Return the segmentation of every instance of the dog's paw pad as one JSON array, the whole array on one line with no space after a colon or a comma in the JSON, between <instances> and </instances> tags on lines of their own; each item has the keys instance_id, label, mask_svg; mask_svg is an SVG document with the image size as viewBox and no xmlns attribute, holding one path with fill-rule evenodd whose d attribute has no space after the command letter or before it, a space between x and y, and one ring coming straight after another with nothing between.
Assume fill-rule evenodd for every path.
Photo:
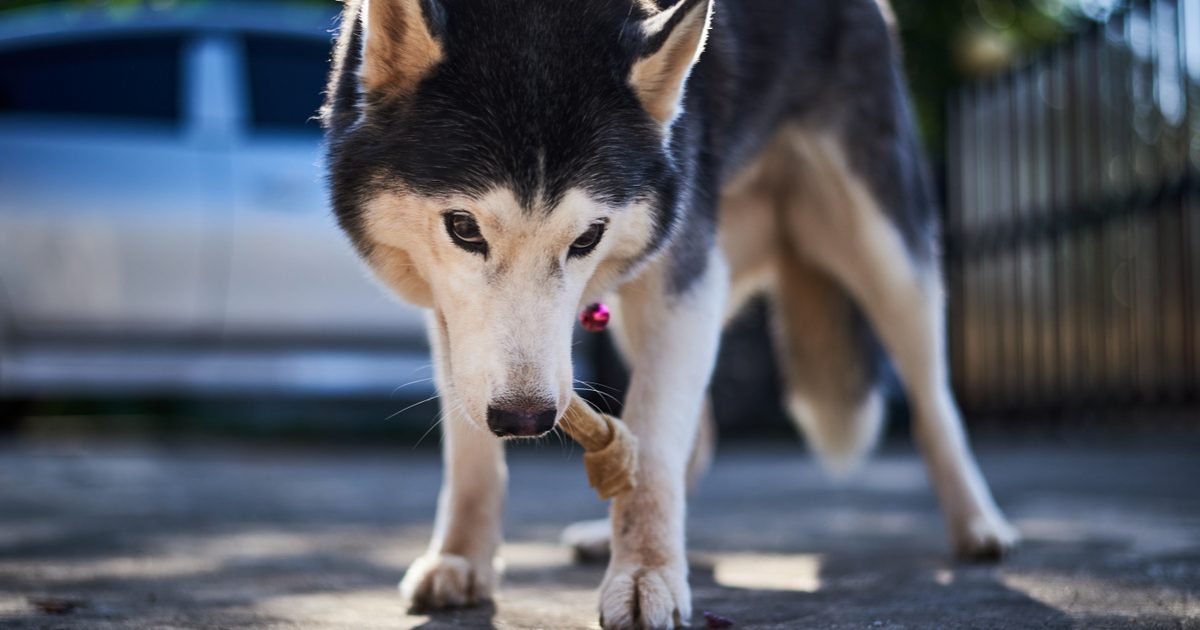
<instances>
[{"instance_id":1,"label":"dog's paw pad","mask_svg":"<svg viewBox=\"0 0 1200 630\"><path fill-rule=\"evenodd\" d=\"M992 516L978 516L967 522L955 538L955 547L958 556L964 560L980 562L991 562L998 561L1013 550L1020 541L1019 532L1000 515Z\"/></svg>"},{"instance_id":2,"label":"dog's paw pad","mask_svg":"<svg viewBox=\"0 0 1200 630\"><path fill-rule=\"evenodd\" d=\"M462 556L445 554L428 554L417 559L409 568L399 586L401 594L413 611L426 611L474 605L491 600L496 581L494 568L484 563L474 563Z\"/></svg>"},{"instance_id":3,"label":"dog's paw pad","mask_svg":"<svg viewBox=\"0 0 1200 630\"><path fill-rule=\"evenodd\" d=\"M563 544L572 549L575 561L579 563L598 563L607 560L610 554L611 526L607 519L575 522L564 529L561 535L561 540Z\"/></svg>"},{"instance_id":4,"label":"dog's paw pad","mask_svg":"<svg viewBox=\"0 0 1200 630\"><path fill-rule=\"evenodd\" d=\"M609 630L678 628L688 624L691 616L690 591L687 584L686 571L663 568L649 568L633 566L623 569L610 570L601 588L600 607L600 623L604 629Z\"/></svg>"}]
</instances>

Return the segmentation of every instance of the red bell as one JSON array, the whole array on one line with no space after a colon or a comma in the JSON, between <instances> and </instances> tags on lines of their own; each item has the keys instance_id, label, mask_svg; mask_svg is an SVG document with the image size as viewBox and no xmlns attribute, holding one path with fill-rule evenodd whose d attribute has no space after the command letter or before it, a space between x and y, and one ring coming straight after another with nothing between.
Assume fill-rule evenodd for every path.
<instances>
[{"instance_id":1,"label":"red bell","mask_svg":"<svg viewBox=\"0 0 1200 630\"><path fill-rule=\"evenodd\" d=\"M610 309L603 303L593 303L585 308L579 315L579 320L583 328L590 332L600 332L605 330L610 320Z\"/></svg>"}]
</instances>

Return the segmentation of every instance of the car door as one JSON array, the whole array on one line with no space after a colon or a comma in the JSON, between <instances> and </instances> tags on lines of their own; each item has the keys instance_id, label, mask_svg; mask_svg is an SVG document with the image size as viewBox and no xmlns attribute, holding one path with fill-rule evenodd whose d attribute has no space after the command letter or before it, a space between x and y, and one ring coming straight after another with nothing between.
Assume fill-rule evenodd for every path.
<instances>
[{"instance_id":1,"label":"car door","mask_svg":"<svg viewBox=\"0 0 1200 630\"><path fill-rule=\"evenodd\" d=\"M0 280L6 293L11 327L23 339L182 339L221 315L214 301L215 275L212 252L219 243L221 217L214 216L204 155L190 118L197 112L188 99L188 89L198 52L189 33L89 34L86 39L55 39L7 46L0 42Z\"/></svg>"},{"instance_id":2,"label":"car door","mask_svg":"<svg viewBox=\"0 0 1200 630\"><path fill-rule=\"evenodd\" d=\"M247 33L242 38L245 117L243 131L231 154L235 211L225 327L229 338L279 339L291 342L306 340L337 345L358 341L385 340L400 342L423 338L423 320L418 310L393 302L369 278L334 221L328 206L321 166L321 131L316 117L327 72L331 44L325 35L304 36L295 34Z\"/></svg>"}]
</instances>

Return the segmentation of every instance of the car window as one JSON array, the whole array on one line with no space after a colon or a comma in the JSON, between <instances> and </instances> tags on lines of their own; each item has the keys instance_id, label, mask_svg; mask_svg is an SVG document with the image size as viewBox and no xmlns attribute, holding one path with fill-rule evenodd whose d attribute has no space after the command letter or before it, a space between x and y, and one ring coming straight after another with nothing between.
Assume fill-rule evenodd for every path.
<instances>
[{"instance_id":1,"label":"car window","mask_svg":"<svg viewBox=\"0 0 1200 630\"><path fill-rule=\"evenodd\" d=\"M14 113L146 120L160 122L178 122L180 118L182 36L156 36L151 37L63 43L12 50L0 51L0 115Z\"/></svg>"},{"instance_id":2,"label":"car window","mask_svg":"<svg viewBox=\"0 0 1200 630\"><path fill-rule=\"evenodd\" d=\"M320 39L280 36L248 36L245 41L251 109L251 124L255 130L278 131L320 132L319 122L314 119L320 105L328 68L331 44Z\"/></svg>"}]
</instances>

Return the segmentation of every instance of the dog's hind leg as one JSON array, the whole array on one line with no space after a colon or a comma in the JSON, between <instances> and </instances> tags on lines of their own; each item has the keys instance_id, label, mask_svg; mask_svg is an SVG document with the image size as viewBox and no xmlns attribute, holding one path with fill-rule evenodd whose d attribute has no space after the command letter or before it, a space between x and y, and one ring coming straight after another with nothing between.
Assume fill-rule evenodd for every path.
<instances>
[{"instance_id":1,"label":"dog's hind leg","mask_svg":"<svg viewBox=\"0 0 1200 630\"><path fill-rule=\"evenodd\" d=\"M828 468L838 473L851 469L875 444L882 422L882 398L878 384L883 357L874 336L856 304L834 278L807 259L781 230L786 213L824 201L810 193L821 181L796 181L807 173L790 141L794 132L784 131L775 138L723 193L721 210L722 244L734 276L729 315L738 312L747 298L763 290L769 298L772 333L786 392L786 406L813 451Z\"/></svg>"},{"instance_id":2,"label":"dog's hind leg","mask_svg":"<svg viewBox=\"0 0 1200 630\"><path fill-rule=\"evenodd\" d=\"M928 203L914 165L918 159L911 139L881 138L876 144L879 152L843 141L830 132L812 134L794 128L789 134L797 169L796 198L805 202L784 210L781 216L794 249L825 271L852 295L895 364L914 413L913 433L921 449L957 552L968 557L995 557L1015 543L1017 535L999 511L971 453L949 385L944 343L943 296L929 207L921 214L902 204ZM896 197L883 201L875 191L901 185ZM849 145L857 152L851 161Z\"/></svg>"}]
</instances>

